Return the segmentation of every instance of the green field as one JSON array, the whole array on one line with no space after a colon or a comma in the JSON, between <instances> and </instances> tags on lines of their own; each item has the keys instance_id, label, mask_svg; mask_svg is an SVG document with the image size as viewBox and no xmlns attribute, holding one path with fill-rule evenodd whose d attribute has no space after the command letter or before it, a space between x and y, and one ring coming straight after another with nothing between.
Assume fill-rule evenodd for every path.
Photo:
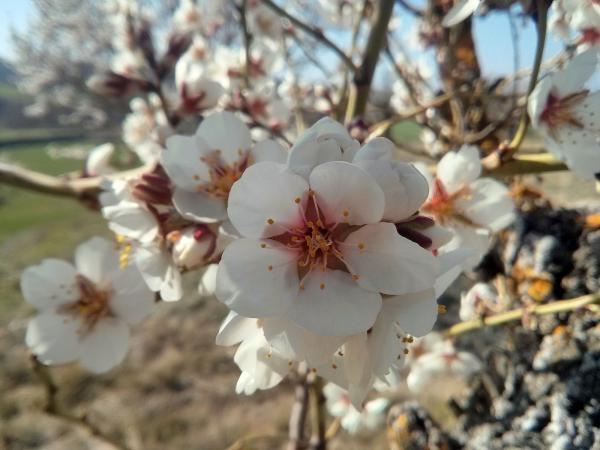
<instances>
[{"instance_id":1,"label":"green field","mask_svg":"<svg viewBox=\"0 0 600 450\"><path fill-rule=\"evenodd\" d=\"M108 234L104 221L98 212L87 210L83 205L72 199L55 197L0 184L0 324L9 320L21 303L21 299L18 287L19 274L25 267L49 256L70 259L74 248L78 243L95 234ZM81 169L83 161L71 159L51 159L46 152L47 143L27 146L15 146L0 150L0 160L21 165L50 174L61 174ZM95 144L83 142L79 145L91 148Z\"/></svg>"}]
</instances>

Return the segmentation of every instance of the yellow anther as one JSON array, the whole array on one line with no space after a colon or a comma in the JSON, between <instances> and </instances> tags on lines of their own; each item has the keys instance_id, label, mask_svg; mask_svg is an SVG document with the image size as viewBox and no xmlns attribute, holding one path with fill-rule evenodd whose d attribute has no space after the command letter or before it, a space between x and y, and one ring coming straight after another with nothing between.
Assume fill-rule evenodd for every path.
<instances>
[{"instance_id":1,"label":"yellow anther","mask_svg":"<svg viewBox=\"0 0 600 450\"><path fill-rule=\"evenodd\" d=\"M323 290L325 289L325 284L323 283L320 284L320 289Z\"/></svg>"},{"instance_id":2,"label":"yellow anther","mask_svg":"<svg viewBox=\"0 0 600 450\"><path fill-rule=\"evenodd\" d=\"M273 266L271 265L268 266L268 271L272 271L273 270Z\"/></svg>"},{"instance_id":3,"label":"yellow anther","mask_svg":"<svg viewBox=\"0 0 600 450\"><path fill-rule=\"evenodd\" d=\"M362 250L365 248L365 244L363 243L359 243L358 246L359 249Z\"/></svg>"},{"instance_id":4,"label":"yellow anther","mask_svg":"<svg viewBox=\"0 0 600 450\"><path fill-rule=\"evenodd\" d=\"M438 305L438 313L441 314L445 314L447 313L447 309L445 305Z\"/></svg>"},{"instance_id":5,"label":"yellow anther","mask_svg":"<svg viewBox=\"0 0 600 450\"><path fill-rule=\"evenodd\" d=\"M274 220L270 218L268 218L267 221L268 224L271 225L274 223Z\"/></svg>"},{"instance_id":6,"label":"yellow anther","mask_svg":"<svg viewBox=\"0 0 600 450\"><path fill-rule=\"evenodd\" d=\"M298 197L294 199L294 201L297 205L298 204L301 202L301 198L299 197Z\"/></svg>"}]
</instances>

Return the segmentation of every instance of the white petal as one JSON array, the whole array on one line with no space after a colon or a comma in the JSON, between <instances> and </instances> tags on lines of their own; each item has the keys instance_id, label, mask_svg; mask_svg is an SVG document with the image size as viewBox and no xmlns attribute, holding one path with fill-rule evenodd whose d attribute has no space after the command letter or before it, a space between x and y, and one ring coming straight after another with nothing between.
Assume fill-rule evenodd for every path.
<instances>
[{"instance_id":1,"label":"white petal","mask_svg":"<svg viewBox=\"0 0 600 450\"><path fill-rule=\"evenodd\" d=\"M431 331L437 319L438 312L437 307L436 297L434 289L429 289L421 292L389 298L385 300L388 313L393 316L403 330L412 335L418 337L423 336Z\"/></svg>"},{"instance_id":2,"label":"white petal","mask_svg":"<svg viewBox=\"0 0 600 450\"><path fill-rule=\"evenodd\" d=\"M56 259L44 259L39 265L26 268L21 275L20 283L21 291L26 301L39 310L47 310L52 309L60 305L74 302L79 298L80 294L79 290L76 284L76 270L72 265L64 261Z\"/></svg>"},{"instance_id":3,"label":"white petal","mask_svg":"<svg viewBox=\"0 0 600 450\"><path fill-rule=\"evenodd\" d=\"M318 204L328 222L336 223L340 222L355 225L359 225L377 222L381 220L385 206L385 198L383 192L377 183L366 171L355 165L340 161L333 161L316 167L310 174L309 181L311 189L315 191Z\"/></svg>"},{"instance_id":4,"label":"white petal","mask_svg":"<svg viewBox=\"0 0 600 450\"><path fill-rule=\"evenodd\" d=\"M257 319L252 319L241 316L231 310L221 325L216 337L216 344L222 346L233 346L245 340L253 338L256 334L261 332L259 328L258 329Z\"/></svg>"},{"instance_id":5,"label":"white petal","mask_svg":"<svg viewBox=\"0 0 600 450\"><path fill-rule=\"evenodd\" d=\"M448 227L453 230L455 234L453 239L447 244L441 247L440 251L446 253L452 250L461 249L469 249L473 254L463 264L463 270L470 270L479 263L481 259L487 252L491 243L491 236L489 231L472 227L458 223L454 223Z\"/></svg>"},{"instance_id":6,"label":"white petal","mask_svg":"<svg viewBox=\"0 0 600 450\"><path fill-rule=\"evenodd\" d=\"M471 146L464 146L457 152L448 152L439 162L437 168L437 176L442 182L449 195L460 189L464 185L468 185L477 179L481 172L481 164L477 147Z\"/></svg>"},{"instance_id":7,"label":"white petal","mask_svg":"<svg viewBox=\"0 0 600 450\"><path fill-rule=\"evenodd\" d=\"M552 88L552 80L549 75L538 82L535 88L532 92L528 100L528 112L532 122L532 126L536 128L540 127L540 117L546 107L548 98Z\"/></svg>"},{"instance_id":8,"label":"white petal","mask_svg":"<svg viewBox=\"0 0 600 450\"><path fill-rule=\"evenodd\" d=\"M69 316L50 313L45 313L37 316L29 321L26 334L26 343L33 353L38 357L40 361L46 364L61 364L71 362L77 360L80 355L80 348L78 330L81 324L80 322Z\"/></svg>"},{"instance_id":9,"label":"white petal","mask_svg":"<svg viewBox=\"0 0 600 450\"><path fill-rule=\"evenodd\" d=\"M436 298L439 298L461 273L463 266L469 258L473 257L474 252L470 249L466 248L457 248L459 249L448 251L447 253L443 253L437 256L438 266L438 271L434 287L436 295Z\"/></svg>"},{"instance_id":10,"label":"white petal","mask_svg":"<svg viewBox=\"0 0 600 450\"><path fill-rule=\"evenodd\" d=\"M83 275L94 283L99 284L106 280L109 274L119 268L119 256L114 243L100 237L94 237L89 240L79 245L75 252L75 265L79 274Z\"/></svg>"},{"instance_id":11,"label":"white petal","mask_svg":"<svg viewBox=\"0 0 600 450\"><path fill-rule=\"evenodd\" d=\"M482 178L472 183L469 196L460 198L456 203L456 207L461 209L466 217L476 224L494 231L498 231L510 225L514 220L514 204L510 196L507 188L501 183L495 180L488 178Z\"/></svg>"},{"instance_id":12,"label":"white petal","mask_svg":"<svg viewBox=\"0 0 600 450\"><path fill-rule=\"evenodd\" d=\"M123 201L116 205L104 207L102 210L103 215L109 222L108 227L115 233L144 243L148 243L155 239L158 233L158 227L155 217L141 205L135 202Z\"/></svg>"},{"instance_id":13,"label":"white petal","mask_svg":"<svg viewBox=\"0 0 600 450\"><path fill-rule=\"evenodd\" d=\"M265 162L251 165L233 186L229 195L228 214L233 226L243 235L247 237L271 237L285 233L287 229L299 226L303 223L301 208L309 186L303 178L293 173L283 165L270 162ZM301 199L301 203L297 203L297 199Z\"/></svg>"},{"instance_id":14,"label":"white petal","mask_svg":"<svg viewBox=\"0 0 600 450\"><path fill-rule=\"evenodd\" d=\"M321 336L310 332L298 326L289 319L277 317L263 319L263 331L266 338L270 345L281 353L286 355L290 355L292 360L301 361L306 361L307 364L312 367L330 362L333 354L343 343L346 338L334 336Z\"/></svg>"},{"instance_id":15,"label":"white petal","mask_svg":"<svg viewBox=\"0 0 600 450\"><path fill-rule=\"evenodd\" d=\"M249 129L240 119L230 112L225 111L223 112L213 113L204 119L197 130L196 135L202 138L208 145L211 150L221 150L222 156L227 163L231 164L237 162L239 158L239 150L245 151L249 150L252 144Z\"/></svg>"},{"instance_id":16,"label":"white petal","mask_svg":"<svg viewBox=\"0 0 600 450\"><path fill-rule=\"evenodd\" d=\"M339 145L335 141L331 140L320 141L317 131L311 130L307 130L296 142L292 147L288 156L287 164L290 170L304 178L308 178L313 169L317 166L324 163L332 161L337 161L342 159L342 151Z\"/></svg>"},{"instance_id":17,"label":"white petal","mask_svg":"<svg viewBox=\"0 0 600 450\"><path fill-rule=\"evenodd\" d=\"M297 298L293 301L290 309L287 314L290 319L307 330L323 336L346 336L365 331L373 325L381 306L381 296L377 293L366 291L360 287L356 283L348 273L336 270L329 270L325 272L315 270L306 276L303 282L304 289L300 290Z\"/></svg>"},{"instance_id":18,"label":"white petal","mask_svg":"<svg viewBox=\"0 0 600 450\"><path fill-rule=\"evenodd\" d=\"M114 144L106 143L91 150L86 161L86 172L88 175L97 176L111 173L113 170L110 165L110 160L115 150Z\"/></svg>"},{"instance_id":19,"label":"white petal","mask_svg":"<svg viewBox=\"0 0 600 450\"><path fill-rule=\"evenodd\" d=\"M393 142L386 138L380 137L376 137L363 146L356 154L353 159L353 162L369 160L378 160L391 161L396 150L396 148Z\"/></svg>"},{"instance_id":20,"label":"white petal","mask_svg":"<svg viewBox=\"0 0 600 450\"><path fill-rule=\"evenodd\" d=\"M198 288L199 295L202 297L206 297L214 295L216 288L216 283L218 267L218 264L210 264L205 267L201 276Z\"/></svg>"},{"instance_id":21,"label":"white petal","mask_svg":"<svg viewBox=\"0 0 600 450\"><path fill-rule=\"evenodd\" d=\"M116 366L122 362L128 350L129 334L129 329L124 321L114 318L104 318L97 323L91 332L81 339L81 354L80 363L86 368L94 373L102 373L107 371Z\"/></svg>"},{"instance_id":22,"label":"white petal","mask_svg":"<svg viewBox=\"0 0 600 450\"><path fill-rule=\"evenodd\" d=\"M172 262L169 254L157 246L153 246L138 247L135 252L135 262L145 282L150 289L155 292L160 292L161 298L165 301L177 301L183 296L180 274Z\"/></svg>"},{"instance_id":23,"label":"white petal","mask_svg":"<svg viewBox=\"0 0 600 450\"><path fill-rule=\"evenodd\" d=\"M463 21L472 14L474 13L479 6L482 0L459 0L451 9L446 15L443 20L442 23L444 27L451 27L456 25Z\"/></svg>"},{"instance_id":24,"label":"white petal","mask_svg":"<svg viewBox=\"0 0 600 450\"><path fill-rule=\"evenodd\" d=\"M567 96L576 92L583 90L585 84L592 76L597 71L598 67L599 56L597 48L592 48L577 55L570 61L566 65L564 69L559 71L552 75L552 81L557 90L557 94L561 97Z\"/></svg>"},{"instance_id":25,"label":"white petal","mask_svg":"<svg viewBox=\"0 0 600 450\"><path fill-rule=\"evenodd\" d=\"M411 241L399 235L394 225L390 223L379 223L365 226L349 235L340 247L346 262L353 274L358 276L357 283L365 289L386 294L395 295L420 291L432 287L434 282L436 270L436 262L434 256L428 251Z\"/></svg>"},{"instance_id":26,"label":"white petal","mask_svg":"<svg viewBox=\"0 0 600 450\"><path fill-rule=\"evenodd\" d=\"M199 192L192 192L175 188L173 196L173 204L182 216L192 221L204 223L212 223L224 220L227 216L226 203L224 199Z\"/></svg>"},{"instance_id":27,"label":"white petal","mask_svg":"<svg viewBox=\"0 0 600 450\"><path fill-rule=\"evenodd\" d=\"M274 140L268 139L257 143L250 152L254 163L269 161L275 162L283 164L287 162L288 153L283 146Z\"/></svg>"},{"instance_id":28,"label":"white petal","mask_svg":"<svg viewBox=\"0 0 600 450\"><path fill-rule=\"evenodd\" d=\"M357 162L356 164L370 174L373 178L377 182L384 193L385 199L385 208L383 216L384 220L392 222L399 222L411 216L415 213L428 197L429 189L427 181L419 171L409 164L394 161L376 160L366 160Z\"/></svg>"},{"instance_id":29,"label":"white petal","mask_svg":"<svg viewBox=\"0 0 600 450\"><path fill-rule=\"evenodd\" d=\"M299 285L297 267L297 254L274 241L266 240L262 241L251 239L240 239L230 244L225 250L222 256L217 275L216 297L231 309L245 317L267 317L281 315L289 308L298 293Z\"/></svg>"},{"instance_id":30,"label":"white petal","mask_svg":"<svg viewBox=\"0 0 600 450\"><path fill-rule=\"evenodd\" d=\"M152 291L148 288L141 275L136 265L130 265L113 274L112 279L112 287L114 292L110 300L110 309L115 315L130 324L136 324L150 314L155 304L155 297Z\"/></svg>"},{"instance_id":31,"label":"white petal","mask_svg":"<svg viewBox=\"0 0 600 450\"><path fill-rule=\"evenodd\" d=\"M201 157L210 151L208 144L202 139L197 136L174 135L167 138L166 143L167 149L161 152L160 159L161 164L167 173L172 182L179 188L191 191L195 191L199 183L210 180L208 165L201 161Z\"/></svg>"}]
</instances>

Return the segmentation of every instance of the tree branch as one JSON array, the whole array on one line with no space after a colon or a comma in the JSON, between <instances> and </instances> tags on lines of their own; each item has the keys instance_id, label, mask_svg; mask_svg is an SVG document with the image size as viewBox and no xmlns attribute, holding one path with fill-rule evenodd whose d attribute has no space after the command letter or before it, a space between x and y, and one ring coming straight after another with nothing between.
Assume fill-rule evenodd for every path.
<instances>
[{"instance_id":1,"label":"tree branch","mask_svg":"<svg viewBox=\"0 0 600 450\"><path fill-rule=\"evenodd\" d=\"M14 165L4 163L0 163L0 182L18 187L27 189L46 194L50 194L60 196L73 197L79 199L87 199L91 197L95 197L100 193L102 181L111 180L133 177L140 175L151 169L147 166L144 166L110 175L84 178L69 179L69 178L53 176L31 170Z\"/></svg>"},{"instance_id":2,"label":"tree branch","mask_svg":"<svg viewBox=\"0 0 600 450\"><path fill-rule=\"evenodd\" d=\"M308 407L309 394L306 373L300 375L295 388L295 400L291 410L289 421L289 441L287 446L287 450L303 450L305 447L305 426Z\"/></svg>"},{"instance_id":3,"label":"tree branch","mask_svg":"<svg viewBox=\"0 0 600 450\"><path fill-rule=\"evenodd\" d=\"M362 63L355 75L354 80L354 84L356 88L356 96L353 101L349 105L349 112L345 115L348 117L354 117L364 115L366 108L369 95L374 72L378 62L381 49L383 48L386 40L388 25L391 18L394 6L394 0L379 0L379 4L376 17L369 36Z\"/></svg>"},{"instance_id":4,"label":"tree branch","mask_svg":"<svg viewBox=\"0 0 600 450\"><path fill-rule=\"evenodd\" d=\"M48 367L44 365L33 355L31 355L32 370L38 377L43 384L46 392L46 404L43 410L48 414L82 428L88 431L91 435L118 450L128 450L127 446L121 442L107 435L94 424L89 419L86 414L80 416L69 413L62 409L57 399L59 389L54 380Z\"/></svg>"},{"instance_id":5,"label":"tree branch","mask_svg":"<svg viewBox=\"0 0 600 450\"><path fill-rule=\"evenodd\" d=\"M454 336L458 335L481 328L495 326L521 319L524 314L537 315L553 314L562 312L571 311L586 307L596 307L595 304L600 302L600 294L591 294L572 299L556 301L542 305L536 305L530 308L520 308L510 311L482 318L457 323L441 333L447 336Z\"/></svg>"},{"instance_id":6,"label":"tree branch","mask_svg":"<svg viewBox=\"0 0 600 450\"><path fill-rule=\"evenodd\" d=\"M310 394L311 408L311 424L312 434L310 442L310 450L326 450L327 446L327 442L326 435L327 431L326 426L326 419L325 404L326 400L323 391L323 379L316 375L311 384Z\"/></svg>"},{"instance_id":7,"label":"tree branch","mask_svg":"<svg viewBox=\"0 0 600 450\"><path fill-rule=\"evenodd\" d=\"M352 71L356 71L357 69L349 56L335 44L325 36L325 34L319 29L307 24L289 13L275 3L271 0L260 0L268 7L278 14L288 19L292 24L319 41L336 53L348 68Z\"/></svg>"}]
</instances>

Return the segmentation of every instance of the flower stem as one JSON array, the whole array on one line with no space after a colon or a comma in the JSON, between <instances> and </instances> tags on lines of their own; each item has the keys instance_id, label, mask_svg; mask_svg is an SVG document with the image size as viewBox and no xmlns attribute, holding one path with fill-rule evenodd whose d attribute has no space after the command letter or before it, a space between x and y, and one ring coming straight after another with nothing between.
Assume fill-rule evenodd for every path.
<instances>
[{"instance_id":1,"label":"flower stem","mask_svg":"<svg viewBox=\"0 0 600 450\"><path fill-rule=\"evenodd\" d=\"M306 373L300 373L295 388L295 400L291 410L289 422L289 439L287 447L287 450L303 450L305 447L305 426L308 407L309 394Z\"/></svg>"},{"instance_id":2,"label":"flower stem","mask_svg":"<svg viewBox=\"0 0 600 450\"><path fill-rule=\"evenodd\" d=\"M326 433L325 397L323 393L323 379L317 375L311 384L310 394L311 408L311 424L312 434L310 442L310 450L326 450L327 446Z\"/></svg>"}]
</instances>

